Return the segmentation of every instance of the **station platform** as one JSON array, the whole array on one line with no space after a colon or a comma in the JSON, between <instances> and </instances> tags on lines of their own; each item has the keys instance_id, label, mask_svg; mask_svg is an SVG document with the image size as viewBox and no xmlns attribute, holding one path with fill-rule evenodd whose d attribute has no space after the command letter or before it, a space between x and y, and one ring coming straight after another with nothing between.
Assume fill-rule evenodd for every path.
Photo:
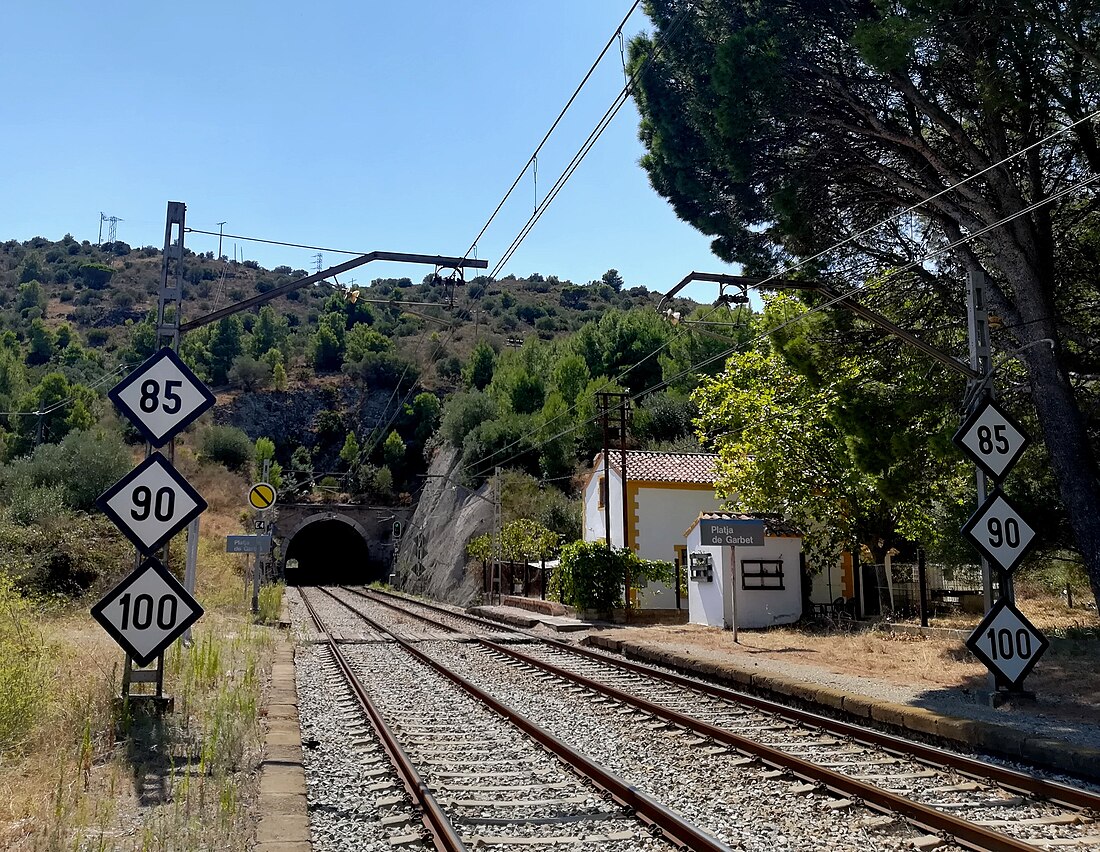
<instances>
[{"instance_id":1,"label":"station platform","mask_svg":"<svg viewBox=\"0 0 1100 852\"><path fill-rule=\"evenodd\" d=\"M978 690L963 688L928 688L875 676L869 664L866 674L844 674L804 661L778 660L748 648L742 650L695 644L646 627L587 621L569 615L553 615L512 606L478 606L469 611L502 624L562 634L559 638L614 653L637 661L662 666L724 686L858 724L866 724L895 733L912 736L950 748L985 753L1100 782L1100 717L1046 704L1023 701L993 708ZM713 630L714 637L722 637L723 631Z\"/></svg>"}]
</instances>

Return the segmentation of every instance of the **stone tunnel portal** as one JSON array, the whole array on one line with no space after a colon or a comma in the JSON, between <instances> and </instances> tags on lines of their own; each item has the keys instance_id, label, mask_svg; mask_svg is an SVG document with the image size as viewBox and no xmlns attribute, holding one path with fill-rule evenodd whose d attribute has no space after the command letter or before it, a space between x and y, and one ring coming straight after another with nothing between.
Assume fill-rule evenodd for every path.
<instances>
[{"instance_id":1,"label":"stone tunnel portal","mask_svg":"<svg viewBox=\"0 0 1100 852\"><path fill-rule=\"evenodd\" d=\"M285 577L288 585L359 585L384 580L386 576L386 566L371 554L366 529L350 518L325 514L304 519L288 537L285 547Z\"/></svg>"}]
</instances>

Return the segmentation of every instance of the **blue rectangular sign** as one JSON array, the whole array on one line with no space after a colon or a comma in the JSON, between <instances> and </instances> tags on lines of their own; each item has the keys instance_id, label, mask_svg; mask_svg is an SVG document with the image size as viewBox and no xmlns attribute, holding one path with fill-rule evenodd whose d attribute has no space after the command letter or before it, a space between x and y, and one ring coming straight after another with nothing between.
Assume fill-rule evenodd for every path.
<instances>
[{"instance_id":1,"label":"blue rectangular sign","mask_svg":"<svg viewBox=\"0 0 1100 852\"><path fill-rule=\"evenodd\" d=\"M702 546L764 546L765 525L763 520L753 519L744 519L718 520L709 519L700 521L701 542Z\"/></svg>"},{"instance_id":2,"label":"blue rectangular sign","mask_svg":"<svg viewBox=\"0 0 1100 852\"><path fill-rule=\"evenodd\" d=\"M226 541L228 553L265 553L269 551L271 546L271 535L228 535Z\"/></svg>"}]
</instances>

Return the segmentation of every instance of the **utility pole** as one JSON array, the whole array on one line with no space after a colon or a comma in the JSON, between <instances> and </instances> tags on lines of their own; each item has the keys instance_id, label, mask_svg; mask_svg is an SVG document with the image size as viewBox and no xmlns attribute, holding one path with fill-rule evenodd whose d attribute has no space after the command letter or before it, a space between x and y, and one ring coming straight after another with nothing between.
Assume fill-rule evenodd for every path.
<instances>
[{"instance_id":1,"label":"utility pole","mask_svg":"<svg viewBox=\"0 0 1100 852\"><path fill-rule=\"evenodd\" d=\"M99 233L97 242L97 246L102 246L102 232L103 222L107 221L109 224L108 244L112 244L116 241L117 231L117 223L124 220L114 216L109 217L101 211L100 216Z\"/></svg>"},{"instance_id":2,"label":"utility pole","mask_svg":"<svg viewBox=\"0 0 1100 852\"><path fill-rule=\"evenodd\" d=\"M994 395L989 334L988 312L985 296L986 292L984 271L974 269L967 274L967 303L970 358L970 366L979 376L968 383L968 396L976 405L981 403L984 392L992 399ZM999 597L1007 597L1011 604L1013 598L1008 572L999 571L997 595L993 588L993 569L988 558L983 554L980 560L984 595L984 611L988 613ZM982 507L987 498L988 483L986 474L980 465L975 465L977 507ZM988 675L988 683L991 695L997 694L999 683L996 674L991 670Z\"/></svg>"},{"instance_id":3,"label":"utility pole","mask_svg":"<svg viewBox=\"0 0 1100 852\"><path fill-rule=\"evenodd\" d=\"M603 503L605 527L605 543L608 550L612 550L611 531L610 500L610 483L609 479L610 467L609 461L610 450L608 414L608 403L607 394L598 392L597 397L599 407L602 433L603 477L600 487L601 492L599 496Z\"/></svg>"},{"instance_id":4,"label":"utility pole","mask_svg":"<svg viewBox=\"0 0 1100 852\"><path fill-rule=\"evenodd\" d=\"M627 551L630 547L628 536L628 518L630 510L627 497L627 479L628 475L627 466L627 450L626 446L627 434L627 417L629 401L626 393L618 394L619 399L619 421L618 428L619 436L622 518L623 542L623 549ZM625 609L628 616L631 608L630 594L632 586L632 579L629 561L626 561L624 582L625 586Z\"/></svg>"},{"instance_id":5,"label":"utility pole","mask_svg":"<svg viewBox=\"0 0 1100 852\"><path fill-rule=\"evenodd\" d=\"M620 486L622 521L622 548L625 550L630 548L628 537L630 507L628 502L626 441L629 398L627 394L622 392L598 392L597 397L600 413L603 438L603 450L604 472L603 489L605 532L608 550L612 550L610 508L610 460L612 429L617 432L620 461ZM630 592L632 581L629 566L624 574L625 606L628 613L630 608ZM613 406L618 415L616 424L612 426L610 422L610 413Z\"/></svg>"},{"instance_id":6,"label":"utility pole","mask_svg":"<svg viewBox=\"0 0 1100 852\"><path fill-rule=\"evenodd\" d=\"M502 569L501 559L502 533L502 490L501 467L497 465L494 469L494 516L493 539L493 570L490 582L490 605L493 605L493 594L495 589L497 597L497 604L501 603Z\"/></svg>"},{"instance_id":7,"label":"utility pole","mask_svg":"<svg viewBox=\"0 0 1100 852\"><path fill-rule=\"evenodd\" d=\"M323 267L323 253L319 252L313 255L315 272L320 272Z\"/></svg>"},{"instance_id":8,"label":"utility pole","mask_svg":"<svg viewBox=\"0 0 1100 852\"><path fill-rule=\"evenodd\" d=\"M170 346L178 354L180 339L181 305L183 289L183 274L185 219L186 204L179 202L168 202L167 208L160 288L159 287L156 320L157 339L155 350ZM155 672L135 674L132 657L128 654L123 672L122 696L129 697L131 682L154 682L157 700L163 699L164 657L163 652L157 656ZM165 448L170 465L175 461L175 438ZM158 558L168 568L170 548L167 542ZM147 442L145 455L147 459L154 453L153 444ZM139 548L135 555L135 567L141 566L142 554ZM112 222L112 243L114 223Z\"/></svg>"},{"instance_id":9,"label":"utility pole","mask_svg":"<svg viewBox=\"0 0 1100 852\"><path fill-rule=\"evenodd\" d=\"M218 253L217 258L219 262L222 257L222 248L223 228L227 221L223 221L217 223L219 227L219 236Z\"/></svg>"}]
</instances>

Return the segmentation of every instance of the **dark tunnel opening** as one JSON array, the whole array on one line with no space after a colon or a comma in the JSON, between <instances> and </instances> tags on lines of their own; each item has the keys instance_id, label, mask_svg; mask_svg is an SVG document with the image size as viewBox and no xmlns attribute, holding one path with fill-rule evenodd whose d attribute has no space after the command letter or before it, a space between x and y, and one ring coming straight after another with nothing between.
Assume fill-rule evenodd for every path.
<instances>
[{"instance_id":1,"label":"dark tunnel opening","mask_svg":"<svg viewBox=\"0 0 1100 852\"><path fill-rule=\"evenodd\" d=\"M381 561L371 557L367 541L352 525L337 519L326 519L313 522L300 529L286 545L286 581L288 585L359 585L384 580L387 571Z\"/></svg>"}]
</instances>

